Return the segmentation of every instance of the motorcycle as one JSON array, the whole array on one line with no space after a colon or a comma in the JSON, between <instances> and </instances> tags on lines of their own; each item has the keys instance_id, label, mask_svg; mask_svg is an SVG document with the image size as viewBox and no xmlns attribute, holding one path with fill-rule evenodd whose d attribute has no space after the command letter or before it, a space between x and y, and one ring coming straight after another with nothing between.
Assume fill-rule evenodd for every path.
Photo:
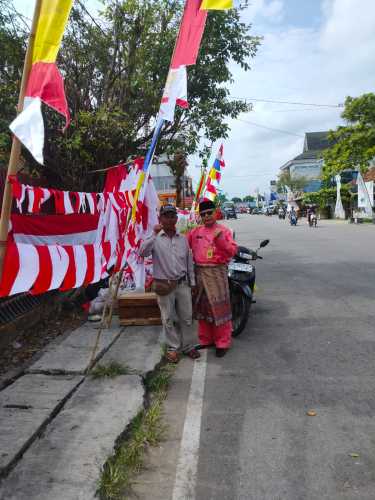
<instances>
[{"instance_id":1,"label":"motorcycle","mask_svg":"<svg viewBox=\"0 0 375 500\"><path fill-rule=\"evenodd\" d=\"M315 213L311 213L313 214L310 214L309 219L309 226L312 227L317 227L317 215Z\"/></svg>"},{"instance_id":2,"label":"motorcycle","mask_svg":"<svg viewBox=\"0 0 375 500\"><path fill-rule=\"evenodd\" d=\"M292 226L296 226L297 224L297 215L293 213L291 213L290 216L290 225Z\"/></svg>"},{"instance_id":3,"label":"motorcycle","mask_svg":"<svg viewBox=\"0 0 375 500\"><path fill-rule=\"evenodd\" d=\"M263 258L257 252L269 244L270 240L266 239L261 242L259 248L255 251L242 246L239 246L236 254L230 262L228 268L228 275L232 315L233 331L232 336L236 337L243 331L247 323L252 303L256 303L253 299L255 284L255 267L250 261Z\"/></svg>"},{"instance_id":4,"label":"motorcycle","mask_svg":"<svg viewBox=\"0 0 375 500\"><path fill-rule=\"evenodd\" d=\"M281 209L279 209L278 214L278 218L281 219L285 219L285 211Z\"/></svg>"}]
</instances>

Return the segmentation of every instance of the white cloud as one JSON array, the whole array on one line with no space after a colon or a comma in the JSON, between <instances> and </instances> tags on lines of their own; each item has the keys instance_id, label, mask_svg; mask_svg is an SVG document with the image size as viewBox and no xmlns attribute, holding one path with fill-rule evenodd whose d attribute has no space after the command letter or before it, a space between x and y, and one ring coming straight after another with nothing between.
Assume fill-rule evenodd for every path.
<instances>
[{"instance_id":1,"label":"white cloud","mask_svg":"<svg viewBox=\"0 0 375 500\"><path fill-rule=\"evenodd\" d=\"M252 62L253 70L247 73L232 67L235 81L232 88L232 96L311 103L334 104L343 103L347 95L355 96L375 90L375 6L374 0L325 0L320 3L322 17L320 25L301 28L290 23L286 26L272 22L273 16L282 15L285 7L281 2L266 2L262 0L255 0L246 13L246 20L252 19L254 32L264 34L264 41L257 56ZM333 108L303 107L290 105L255 103L253 112L241 116L242 119L275 129L282 129L302 136L299 137L261 128L239 121L230 121L231 131L229 139L225 143L225 157L227 165L222 182L223 189L231 195L245 195L259 187L262 192L269 186L269 181L275 177L281 165L302 151L304 132L332 129L341 123L340 114L343 109Z\"/></svg>"}]
</instances>

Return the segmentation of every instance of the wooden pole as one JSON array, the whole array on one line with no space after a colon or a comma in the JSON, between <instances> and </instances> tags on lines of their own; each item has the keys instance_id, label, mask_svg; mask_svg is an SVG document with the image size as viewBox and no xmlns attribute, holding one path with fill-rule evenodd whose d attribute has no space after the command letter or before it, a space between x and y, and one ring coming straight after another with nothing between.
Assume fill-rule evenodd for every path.
<instances>
[{"instance_id":1,"label":"wooden pole","mask_svg":"<svg viewBox=\"0 0 375 500\"><path fill-rule=\"evenodd\" d=\"M4 260L6 248L9 224L12 202L12 196L11 185L8 179L8 175L15 175L19 169L19 165L21 148L21 144L17 137L13 136L11 151L8 165L7 176L4 189L0 221L0 280L2 276ZM32 59L33 49L36 31L41 8L42 0L36 0L30 35L26 52L18 102L17 109L17 116L23 109L25 92L32 63Z\"/></svg>"}]
</instances>

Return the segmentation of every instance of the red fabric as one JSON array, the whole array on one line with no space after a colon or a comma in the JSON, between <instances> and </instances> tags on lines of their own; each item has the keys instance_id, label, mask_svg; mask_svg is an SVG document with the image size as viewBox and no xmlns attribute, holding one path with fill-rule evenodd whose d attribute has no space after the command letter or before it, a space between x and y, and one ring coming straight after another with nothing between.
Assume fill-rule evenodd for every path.
<instances>
[{"instance_id":1,"label":"red fabric","mask_svg":"<svg viewBox=\"0 0 375 500\"><path fill-rule=\"evenodd\" d=\"M35 187L33 188L32 188L34 192L34 198L32 210L32 213L39 213L40 211L41 204L44 193L43 194L43 189L39 187Z\"/></svg>"},{"instance_id":2,"label":"red fabric","mask_svg":"<svg viewBox=\"0 0 375 500\"><path fill-rule=\"evenodd\" d=\"M26 97L38 97L46 104L64 116L66 120L65 128L70 124L70 115L64 89L64 84L63 79L55 63L38 62L33 64L30 73L26 90Z\"/></svg>"},{"instance_id":3,"label":"red fabric","mask_svg":"<svg viewBox=\"0 0 375 500\"><path fill-rule=\"evenodd\" d=\"M75 213L78 213L80 208L80 198L78 192L71 192L73 199L72 205Z\"/></svg>"},{"instance_id":4,"label":"red fabric","mask_svg":"<svg viewBox=\"0 0 375 500\"><path fill-rule=\"evenodd\" d=\"M90 284L93 280L94 276L95 262L94 248L93 245L85 245L84 248L86 253L87 259L87 268L86 275L84 280L84 284L86 285Z\"/></svg>"},{"instance_id":5,"label":"red fabric","mask_svg":"<svg viewBox=\"0 0 375 500\"><path fill-rule=\"evenodd\" d=\"M207 15L207 11L200 10L201 0L187 0L185 6L184 12L177 40L171 63L171 68L178 68L183 65L193 65L196 61L202 36L204 31Z\"/></svg>"},{"instance_id":6,"label":"red fabric","mask_svg":"<svg viewBox=\"0 0 375 500\"><path fill-rule=\"evenodd\" d=\"M39 273L37 278L30 292L35 295L38 294L43 293L47 290L49 290L51 284L53 271L52 267L52 263L49 251L48 246L36 246L39 257L40 266L39 267Z\"/></svg>"},{"instance_id":7,"label":"red fabric","mask_svg":"<svg viewBox=\"0 0 375 500\"><path fill-rule=\"evenodd\" d=\"M22 186L15 175L11 175L7 177L12 186L12 190L13 196L15 199L20 200L22 195Z\"/></svg>"},{"instance_id":8,"label":"red fabric","mask_svg":"<svg viewBox=\"0 0 375 500\"><path fill-rule=\"evenodd\" d=\"M212 323L209 323L204 320L198 320L198 333L199 341L201 345L207 345L214 344L218 348L229 348L231 344L232 326L232 322L230 321L218 326Z\"/></svg>"},{"instance_id":9,"label":"red fabric","mask_svg":"<svg viewBox=\"0 0 375 500\"><path fill-rule=\"evenodd\" d=\"M106 174L106 179L104 188L104 192L114 192L119 190L121 182L127 177L127 170L125 164L120 164L116 166L109 169Z\"/></svg>"},{"instance_id":10,"label":"red fabric","mask_svg":"<svg viewBox=\"0 0 375 500\"><path fill-rule=\"evenodd\" d=\"M76 266L73 247L67 245L62 247L67 251L69 258L69 263L66 275L60 287L61 290L69 290L75 287L76 279Z\"/></svg>"},{"instance_id":11,"label":"red fabric","mask_svg":"<svg viewBox=\"0 0 375 500\"><path fill-rule=\"evenodd\" d=\"M32 215L12 214L11 218L13 233L18 233L34 235L53 235L57 234L62 235L92 231L97 229L99 217L98 215L86 214L54 215Z\"/></svg>"},{"instance_id":12,"label":"red fabric","mask_svg":"<svg viewBox=\"0 0 375 500\"><path fill-rule=\"evenodd\" d=\"M0 286L0 297L4 297L9 296L12 289L13 284L18 274L20 266L20 262L18 250L16 244L13 242L8 242L4 259L3 269L4 269Z\"/></svg>"}]
</instances>

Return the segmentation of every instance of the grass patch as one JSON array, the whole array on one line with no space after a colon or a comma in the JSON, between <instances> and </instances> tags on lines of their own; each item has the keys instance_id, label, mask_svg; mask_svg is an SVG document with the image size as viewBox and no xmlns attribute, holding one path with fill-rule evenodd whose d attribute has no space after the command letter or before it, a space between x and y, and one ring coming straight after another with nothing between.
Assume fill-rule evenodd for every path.
<instances>
[{"instance_id":1,"label":"grass patch","mask_svg":"<svg viewBox=\"0 0 375 500\"><path fill-rule=\"evenodd\" d=\"M130 373L130 369L116 362L112 362L108 365L99 365L94 368L91 372L91 376L95 379L107 377L110 378L114 378L121 375L125 375Z\"/></svg>"},{"instance_id":2,"label":"grass patch","mask_svg":"<svg viewBox=\"0 0 375 500\"><path fill-rule=\"evenodd\" d=\"M146 409L139 413L132 423L126 438L119 444L114 455L110 457L103 468L99 485L99 496L101 500L122 500L126 498L126 491L128 491L135 476L142 469L145 453L148 447L153 446L157 446L164 436L166 431L166 427L163 423L162 416L163 402L167 394L167 391L175 366L165 365L148 377L145 382L146 390L150 399L150 403Z\"/></svg>"},{"instance_id":3,"label":"grass patch","mask_svg":"<svg viewBox=\"0 0 375 500\"><path fill-rule=\"evenodd\" d=\"M161 393L167 390L172 376L177 365L167 364L164 365L158 370L152 374L146 379L145 383L147 391L151 393Z\"/></svg>"}]
</instances>

